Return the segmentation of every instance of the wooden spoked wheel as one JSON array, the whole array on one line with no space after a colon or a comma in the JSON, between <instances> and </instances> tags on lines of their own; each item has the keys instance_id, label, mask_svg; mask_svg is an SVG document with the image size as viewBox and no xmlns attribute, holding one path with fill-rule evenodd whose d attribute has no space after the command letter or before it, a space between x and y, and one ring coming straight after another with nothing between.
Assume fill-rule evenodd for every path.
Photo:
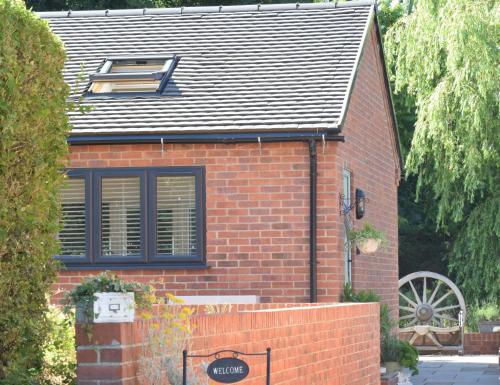
<instances>
[{"instance_id":1,"label":"wooden spoked wheel","mask_svg":"<svg viewBox=\"0 0 500 385\"><path fill-rule=\"evenodd\" d=\"M423 271L410 274L399 280L399 322L400 332L409 336L409 342L421 350L435 350L456 349L461 350L463 343L463 328L466 312L465 301L458 287L446 277L436 273Z\"/></svg>"}]
</instances>

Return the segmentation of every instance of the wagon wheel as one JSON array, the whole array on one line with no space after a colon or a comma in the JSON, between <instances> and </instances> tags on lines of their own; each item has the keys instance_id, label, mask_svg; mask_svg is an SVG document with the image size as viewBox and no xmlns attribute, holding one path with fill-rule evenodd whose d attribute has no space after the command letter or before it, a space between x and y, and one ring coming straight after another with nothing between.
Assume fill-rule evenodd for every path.
<instances>
[{"instance_id":1,"label":"wagon wheel","mask_svg":"<svg viewBox=\"0 0 500 385\"><path fill-rule=\"evenodd\" d=\"M408 332L413 333L409 341L412 345L419 336L427 336L438 349L443 347L436 334L453 333L461 331L466 312L465 302L460 291L454 283L445 276L431 272L417 272L408 275L399 280L400 314L399 320L400 332Z\"/></svg>"}]
</instances>

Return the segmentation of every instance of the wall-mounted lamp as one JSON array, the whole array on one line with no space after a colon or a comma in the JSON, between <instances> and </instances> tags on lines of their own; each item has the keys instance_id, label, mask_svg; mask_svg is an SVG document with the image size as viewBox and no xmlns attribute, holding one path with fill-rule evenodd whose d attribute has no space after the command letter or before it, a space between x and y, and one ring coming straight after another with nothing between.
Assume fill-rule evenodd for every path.
<instances>
[{"instance_id":1,"label":"wall-mounted lamp","mask_svg":"<svg viewBox=\"0 0 500 385\"><path fill-rule=\"evenodd\" d=\"M365 204L367 199L365 198L365 194L363 190L357 188L355 192L355 201L356 215L356 219L362 219L365 213Z\"/></svg>"}]
</instances>

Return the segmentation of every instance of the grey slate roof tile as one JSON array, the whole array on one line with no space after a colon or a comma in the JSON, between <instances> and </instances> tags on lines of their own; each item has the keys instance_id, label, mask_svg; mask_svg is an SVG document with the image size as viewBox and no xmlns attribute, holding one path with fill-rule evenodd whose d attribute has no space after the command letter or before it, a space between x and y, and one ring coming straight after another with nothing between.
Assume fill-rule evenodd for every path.
<instances>
[{"instance_id":1,"label":"grey slate roof tile","mask_svg":"<svg viewBox=\"0 0 500 385\"><path fill-rule=\"evenodd\" d=\"M60 13L40 13L42 17L47 18L52 29L64 42L68 57L65 74L75 93L80 94L88 84L88 74L95 72L106 57L125 55L179 55L180 61L162 96L106 97L102 96L85 99L83 104L94 106L89 113L71 112L70 117L73 127L73 134L207 132L242 130L314 130L331 128L339 125L343 104L347 97L349 83L372 8L372 3L355 1L338 8L332 3L290 5L262 6L259 12L255 6L223 7L222 12L216 7L185 8L181 14L179 9L161 9L109 11L108 16L103 12L73 12L69 18ZM76 86L78 76L84 78Z\"/></svg>"}]
</instances>

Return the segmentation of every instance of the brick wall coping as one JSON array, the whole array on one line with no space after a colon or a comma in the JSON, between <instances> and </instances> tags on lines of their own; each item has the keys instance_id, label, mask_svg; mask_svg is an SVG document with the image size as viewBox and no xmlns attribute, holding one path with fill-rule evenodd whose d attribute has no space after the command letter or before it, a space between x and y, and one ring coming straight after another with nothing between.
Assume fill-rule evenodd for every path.
<instances>
[{"instance_id":1,"label":"brick wall coping","mask_svg":"<svg viewBox=\"0 0 500 385\"><path fill-rule=\"evenodd\" d=\"M193 310L193 317L197 318L204 317L210 317L230 315L234 315L237 313L259 313L276 312L299 311L307 309L309 310L328 309L352 307L361 307L370 304L379 304L375 302L358 303L352 302L329 302L327 303L274 303L252 304L215 304L218 305L227 305L231 308L222 313L208 313L205 311L205 307L211 304L201 305L179 304L170 304L155 306L155 311L161 311L162 308L168 306L173 306L186 307ZM135 322L143 321L139 316Z\"/></svg>"},{"instance_id":2,"label":"brick wall coping","mask_svg":"<svg viewBox=\"0 0 500 385\"><path fill-rule=\"evenodd\" d=\"M353 306L357 306L362 305L368 303L326 303L322 304L294 304L290 307L279 307L275 308L261 309L246 310L240 311L245 313L252 312L272 312L283 311L302 310L305 308L310 309L314 309L331 308L336 307Z\"/></svg>"}]
</instances>

